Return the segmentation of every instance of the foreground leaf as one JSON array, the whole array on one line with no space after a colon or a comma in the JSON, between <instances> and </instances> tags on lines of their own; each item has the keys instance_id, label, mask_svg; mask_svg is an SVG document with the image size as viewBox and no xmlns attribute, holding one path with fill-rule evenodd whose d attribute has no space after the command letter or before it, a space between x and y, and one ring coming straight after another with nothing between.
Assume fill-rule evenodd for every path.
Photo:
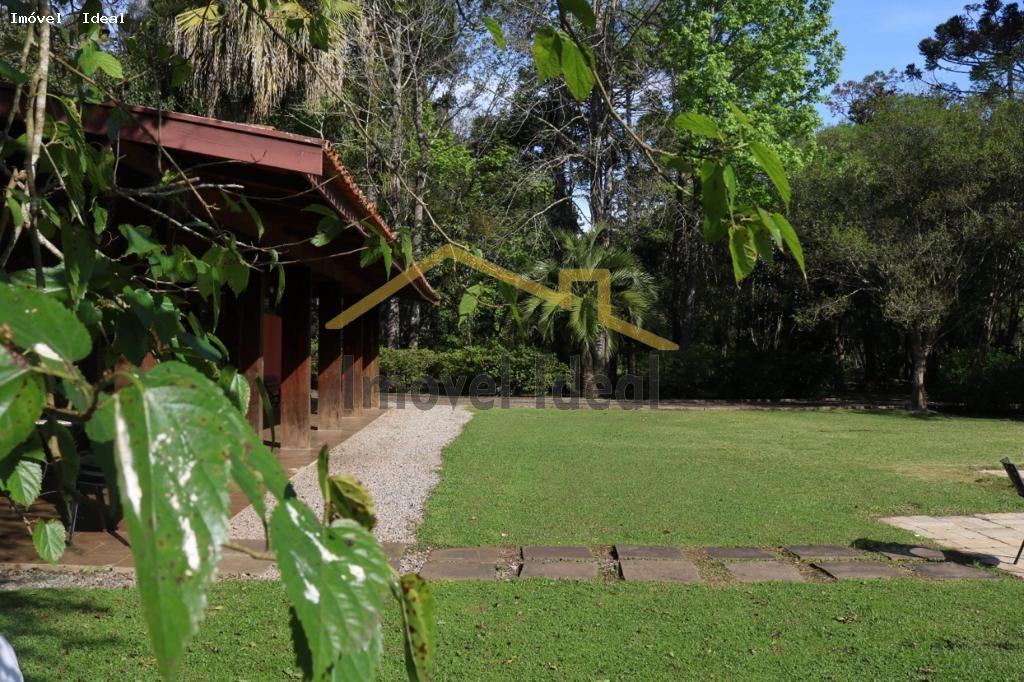
<instances>
[{"instance_id":1,"label":"foreground leaf","mask_svg":"<svg viewBox=\"0 0 1024 682\"><path fill-rule=\"evenodd\" d=\"M326 477L324 485L324 499L329 522L339 518L352 519L368 530L372 530L377 522L374 503L369 493L355 477L347 474L334 474Z\"/></svg>"},{"instance_id":2,"label":"foreground leaf","mask_svg":"<svg viewBox=\"0 0 1024 682\"><path fill-rule=\"evenodd\" d=\"M750 148L758 164L765 172L776 188L787 207L791 200L791 192L787 176L781 161L775 152L766 145L760 142L755 141L750 143Z\"/></svg>"},{"instance_id":3,"label":"foreground leaf","mask_svg":"<svg viewBox=\"0 0 1024 682\"><path fill-rule=\"evenodd\" d=\"M92 346L88 332L73 313L58 302L35 289L0 283L0 323L10 335L10 342L23 349L30 350L45 358L52 359L59 357L69 361L81 360L90 353Z\"/></svg>"},{"instance_id":4,"label":"foreground leaf","mask_svg":"<svg viewBox=\"0 0 1024 682\"><path fill-rule=\"evenodd\" d=\"M709 138L721 138L721 132L717 123L708 116L694 112L685 112L678 115L673 123L677 129L691 132Z\"/></svg>"},{"instance_id":5,"label":"foreground leaf","mask_svg":"<svg viewBox=\"0 0 1024 682\"><path fill-rule=\"evenodd\" d=\"M50 563L56 563L62 556L65 550L66 531L63 525L58 520L50 520L45 522L41 521L37 522L33 530L33 543L39 556Z\"/></svg>"},{"instance_id":6,"label":"foreground leaf","mask_svg":"<svg viewBox=\"0 0 1024 682\"><path fill-rule=\"evenodd\" d=\"M436 627L433 598L428 584L416 574L409 574L401 577L398 582L395 596L399 603L402 615L403 635L407 675L409 680L422 681L429 679L436 646Z\"/></svg>"},{"instance_id":7,"label":"foreground leaf","mask_svg":"<svg viewBox=\"0 0 1024 682\"><path fill-rule=\"evenodd\" d=\"M560 38L551 26L543 26L535 33L532 51L539 82L544 82L549 79L557 77L562 72L560 53Z\"/></svg>"},{"instance_id":8,"label":"foreground leaf","mask_svg":"<svg viewBox=\"0 0 1024 682\"><path fill-rule=\"evenodd\" d=\"M46 459L37 436L34 435L15 449L7 458L0 460L0 492L8 494L13 501L24 507L30 507L40 495Z\"/></svg>"},{"instance_id":9,"label":"foreground leaf","mask_svg":"<svg viewBox=\"0 0 1024 682\"><path fill-rule=\"evenodd\" d=\"M35 422L41 414L44 402L44 383L42 377L32 372L27 363L16 357L8 350L0 346L0 462L4 459L16 446L27 438L34 428Z\"/></svg>"},{"instance_id":10,"label":"foreground leaf","mask_svg":"<svg viewBox=\"0 0 1024 682\"><path fill-rule=\"evenodd\" d=\"M174 677L187 641L193 636L203 616L207 588L220 557L220 545L228 539L228 485L232 450L238 434L232 427L229 415L237 413L215 384L206 380L189 385L177 385L159 380L174 368L161 365L154 382L145 374L113 397L114 451L125 518L128 527L143 608L159 669L166 678Z\"/></svg>"},{"instance_id":11,"label":"foreground leaf","mask_svg":"<svg viewBox=\"0 0 1024 682\"><path fill-rule=\"evenodd\" d=\"M351 520L341 520L328 527L319 524L311 511L298 499L290 498L277 505L271 516L271 542L276 554L286 592L303 631L311 660L313 677L317 679L328 676L341 657L354 657L359 660L346 663L363 667L373 655L375 638L379 637L381 613L393 573L382 550L372 535Z\"/></svg>"},{"instance_id":12,"label":"foreground leaf","mask_svg":"<svg viewBox=\"0 0 1024 682\"><path fill-rule=\"evenodd\" d=\"M750 231L744 227L738 227L730 230L729 237L729 245L734 267L734 274L737 284L752 272L756 264L757 258L757 250Z\"/></svg>"},{"instance_id":13,"label":"foreground leaf","mask_svg":"<svg viewBox=\"0 0 1024 682\"><path fill-rule=\"evenodd\" d=\"M502 51L506 51L506 40L501 26L495 19L486 17L482 20L499 49Z\"/></svg>"}]
</instances>

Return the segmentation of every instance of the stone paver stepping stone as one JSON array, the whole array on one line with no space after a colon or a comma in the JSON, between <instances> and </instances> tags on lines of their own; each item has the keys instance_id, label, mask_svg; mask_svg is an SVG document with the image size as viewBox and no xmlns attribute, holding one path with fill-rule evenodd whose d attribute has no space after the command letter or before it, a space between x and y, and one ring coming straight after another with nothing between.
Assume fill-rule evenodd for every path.
<instances>
[{"instance_id":1,"label":"stone paver stepping stone","mask_svg":"<svg viewBox=\"0 0 1024 682\"><path fill-rule=\"evenodd\" d=\"M626 559L620 561L622 576L626 581L645 582L670 582L685 583L700 582L699 574L696 566L690 560L660 560L654 561L642 559Z\"/></svg>"},{"instance_id":2,"label":"stone paver stepping stone","mask_svg":"<svg viewBox=\"0 0 1024 682\"><path fill-rule=\"evenodd\" d=\"M725 567L735 579L741 582L786 581L792 581L803 582L804 578L796 566L792 563L781 561L771 561L756 560L752 561L746 561L726 562Z\"/></svg>"},{"instance_id":3,"label":"stone paver stepping stone","mask_svg":"<svg viewBox=\"0 0 1024 682\"><path fill-rule=\"evenodd\" d=\"M488 563L471 560L448 560L436 561L428 560L418 573L422 578L430 580L496 580L496 572L494 563Z\"/></svg>"},{"instance_id":4,"label":"stone paver stepping stone","mask_svg":"<svg viewBox=\"0 0 1024 682\"><path fill-rule=\"evenodd\" d=\"M896 560L921 559L938 562L944 561L946 557L942 551L932 548L920 546L894 545L888 545L879 548L878 551L889 559Z\"/></svg>"},{"instance_id":5,"label":"stone paver stepping stone","mask_svg":"<svg viewBox=\"0 0 1024 682\"><path fill-rule=\"evenodd\" d=\"M813 566L825 572L832 577L838 580L875 579L900 577L905 575L891 565L873 561L839 561L835 562L824 562L814 563Z\"/></svg>"},{"instance_id":6,"label":"stone paver stepping stone","mask_svg":"<svg viewBox=\"0 0 1024 682\"><path fill-rule=\"evenodd\" d=\"M597 562L576 560L560 561L555 560L551 561L529 560L524 562L520 574L521 578L575 579L580 580L595 579L598 574Z\"/></svg>"},{"instance_id":7,"label":"stone paver stepping stone","mask_svg":"<svg viewBox=\"0 0 1024 682\"><path fill-rule=\"evenodd\" d=\"M500 560L501 556L501 549L497 547L464 547L460 548L455 548L437 549L430 552L429 559L431 561L437 560L441 561L460 560L465 560L481 562L496 562Z\"/></svg>"},{"instance_id":8,"label":"stone paver stepping stone","mask_svg":"<svg viewBox=\"0 0 1024 682\"><path fill-rule=\"evenodd\" d=\"M662 560L685 559L684 554L679 548L668 546L615 545L616 556L620 559L643 559Z\"/></svg>"},{"instance_id":9,"label":"stone paver stepping stone","mask_svg":"<svg viewBox=\"0 0 1024 682\"><path fill-rule=\"evenodd\" d=\"M855 549L849 547L838 545L795 545L784 548L802 560L845 558L862 558L866 555Z\"/></svg>"},{"instance_id":10,"label":"stone paver stepping stone","mask_svg":"<svg viewBox=\"0 0 1024 682\"><path fill-rule=\"evenodd\" d=\"M404 553L407 546L405 543L400 543L386 542L381 544L387 557L390 565L397 570L398 570L400 560Z\"/></svg>"},{"instance_id":11,"label":"stone paver stepping stone","mask_svg":"<svg viewBox=\"0 0 1024 682\"><path fill-rule=\"evenodd\" d=\"M917 574L928 578L944 580L949 579L997 579L996 575L984 570L949 562L930 563L912 566L911 570Z\"/></svg>"},{"instance_id":12,"label":"stone paver stepping stone","mask_svg":"<svg viewBox=\"0 0 1024 682\"><path fill-rule=\"evenodd\" d=\"M776 555L763 549L754 547L710 547L705 549L705 552L714 559L774 559Z\"/></svg>"},{"instance_id":13,"label":"stone paver stepping stone","mask_svg":"<svg viewBox=\"0 0 1024 682\"><path fill-rule=\"evenodd\" d=\"M525 561L593 561L594 557L587 546L552 546L528 545L522 547L522 556Z\"/></svg>"}]
</instances>

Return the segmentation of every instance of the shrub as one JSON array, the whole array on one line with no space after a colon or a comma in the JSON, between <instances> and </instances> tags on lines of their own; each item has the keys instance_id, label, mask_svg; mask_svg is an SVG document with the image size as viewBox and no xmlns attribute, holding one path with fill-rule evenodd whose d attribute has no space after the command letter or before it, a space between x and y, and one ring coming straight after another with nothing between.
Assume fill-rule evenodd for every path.
<instances>
[{"instance_id":1,"label":"shrub","mask_svg":"<svg viewBox=\"0 0 1024 682\"><path fill-rule=\"evenodd\" d=\"M503 376L507 376L510 395L534 395L538 360L543 364L542 382L545 393L549 392L557 379L569 374L569 367L558 360L555 355L535 348L522 347L509 349L499 345L489 346L467 346L446 351L423 349L381 349L380 362L381 374L387 378L391 390L406 392L424 387L426 377L436 379L439 392L446 393L446 383L463 394L468 393L471 382L475 376L486 375L494 379L496 392L501 392ZM503 367L503 360L507 360L507 368Z\"/></svg>"},{"instance_id":2,"label":"shrub","mask_svg":"<svg viewBox=\"0 0 1024 682\"><path fill-rule=\"evenodd\" d=\"M943 354L932 390L935 397L941 400L961 404L973 409L984 410L1005 410L1024 403L1024 359L1004 351L992 351L984 364L979 364L976 351L959 350Z\"/></svg>"}]
</instances>

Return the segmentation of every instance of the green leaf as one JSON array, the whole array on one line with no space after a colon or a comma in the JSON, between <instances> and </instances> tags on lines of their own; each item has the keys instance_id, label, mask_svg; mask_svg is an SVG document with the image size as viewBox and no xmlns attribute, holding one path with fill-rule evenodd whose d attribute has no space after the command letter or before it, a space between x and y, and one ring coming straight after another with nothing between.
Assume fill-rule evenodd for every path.
<instances>
[{"instance_id":1,"label":"green leaf","mask_svg":"<svg viewBox=\"0 0 1024 682\"><path fill-rule=\"evenodd\" d=\"M125 521L128 527L143 609L158 667L166 679L175 675L186 645L196 631L204 614L206 591L220 557L221 545L228 538L228 484L233 456L246 440L236 427L238 415L217 386L179 363L163 363L148 374L141 374L113 396L114 451Z\"/></svg>"},{"instance_id":2,"label":"green leaf","mask_svg":"<svg viewBox=\"0 0 1024 682\"><path fill-rule=\"evenodd\" d=\"M543 26L535 33L532 51L539 81L544 82L561 74L562 70L560 54L560 38L557 32L550 26Z\"/></svg>"},{"instance_id":3,"label":"green leaf","mask_svg":"<svg viewBox=\"0 0 1024 682\"><path fill-rule=\"evenodd\" d=\"M755 141L750 143L750 148L758 165L763 169L776 188L787 207L791 200L791 190L781 161L775 152L763 143Z\"/></svg>"},{"instance_id":4,"label":"green leaf","mask_svg":"<svg viewBox=\"0 0 1024 682\"><path fill-rule=\"evenodd\" d=\"M145 256L151 253L164 250L162 246L149 238L148 229L142 230L127 224L123 224L119 226L119 230L125 237L128 241L128 246L126 253L130 255L133 254L141 256Z\"/></svg>"},{"instance_id":5,"label":"green leaf","mask_svg":"<svg viewBox=\"0 0 1024 682\"><path fill-rule=\"evenodd\" d=\"M322 485L328 522L339 518L348 519L355 521L368 530L372 530L377 522L374 503L370 495L357 479L350 475L344 474L327 475Z\"/></svg>"},{"instance_id":6,"label":"green leaf","mask_svg":"<svg viewBox=\"0 0 1024 682\"><path fill-rule=\"evenodd\" d=\"M378 235L378 247L384 262L385 275L390 278L392 266L392 253L390 245L384 235Z\"/></svg>"},{"instance_id":7,"label":"green leaf","mask_svg":"<svg viewBox=\"0 0 1024 682\"><path fill-rule=\"evenodd\" d=\"M245 375L240 373L234 367L229 367L222 370L219 377L219 382L225 394L239 412L243 415L247 413L249 403L251 395L251 388L248 380Z\"/></svg>"},{"instance_id":8,"label":"green leaf","mask_svg":"<svg viewBox=\"0 0 1024 682\"><path fill-rule=\"evenodd\" d=\"M761 207L757 207L756 210L759 218L762 224L768 231L771 236L780 249L783 249L783 241L782 234L772 215Z\"/></svg>"},{"instance_id":9,"label":"green leaf","mask_svg":"<svg viewBox=\"0 0 1024 682\"><path fill-rule=\"evenodd\" d=\"M296 498L289 498L277 505L271 516L271 542L276 554L286 594L294 609L311 656L313 678L327 677L342 657L361 659L372 658L375 652L375 640L379 638L381 613L393 573L379 545L371 535L352 520L341 520L328 527L319 525L310 509Z\"/></svg>"},{"instance_id":10,"label":"green leaf","mask_svg":"<svg viewBox=\"0 0 1024 682\"><path fill-rule=\"evenodd\" d=\"M262 238L265 232L265 227L260 213L251 204L246 197L242 196L240 200L241 205L252 220L257 229L258 238Z\"/></svg>"},{"instance_id":11,"label":"green leaf","mask_svg":"<svg viewBox=\"0 0 1024 682\"><path fill-rule=\"evenodd\" d=\"M96 246L91 232L86 228L75 225L65 225L61 231L62 244L70 297L72 304L77 304L84 296L96 265Z\"/></svg>"},{"instance_id":12,"label":"green leaf","mask_svg":"<svg viewBox=\"0 0 1024 682\"><path fill-rule=\"evenodd\" d=\"M729 245L734 267L734 274L737 284L752 272L757 260L757 251L749 230L744 227L733 227L729 232Z\"/></svg>"},{"instance_id":13,"label":"green leaf","mask_svg":"<svg viewBox=\"0 0 1024 682\"><path fill-rule=\"evenodd\" d=\"M481 285L477 284L467 288L466 292L462 295L458 308L458 313L460 318L464 318L472 314L477 309L479 302L479 297L482 291Z\"/></svg>"},{"instance_id":14,"label":"green leaf","mask_svg":"<svg viewBox=\"0 0 1024 682\"><path fill-rule=\"evenodd\" d=\"M0 325L6 326L12 343L19 348L33 351L42 358L51 359L62 358L68 361L81 360L91 352L92 346L88 332L72 312L55 300L37 290L0 283Z\"/></svg>"},{"instance_id":15,"label":"green leaf","mask_svg":"<svg viewBox=\"0 0 1024 682\"><path fill-rule=\"evenodd\" d=\"M35 525L33 531L33 543L39 556L51 564L55 564L62 556L65 550L66 531L60 521L54 520L44 521L38 521Z\"/></svg>"},{"instance_id":16,"label":"green leaf","mask_svg":"<svg viewBox=\"0 0 1024 682\"><path fill-rule=\"evenodd\" d=\"M436 623L433 598L429 585L417 575L409 574L401 577L397 584L395 597L401 608L407 679L418 682L429 680L436 647Z\"/></svg>"},{"instance_id":17,"label":"green leaf","mask_svg":"<svg viewBox=\"0 0 1024 682\"><path fill-rule=\"evenodd\" d=\"M569 91L577 101L581 101L589 95L595 84L595 78L584 56L575 43L569 39L563 39L561 43L561 67Z\"/></svg>"},{"instance_id":18,"label":"green leaf","mask_svg":"<svg viewBox=\"0 0 1024 682\"><path fill-rule=\"evenodd\" d=\"M493 18L486 17L482 20L499 49L505 51L507 46L505 37L501 25Z\"/></svg>"},{"instance_id":19,"label":"green leaf","mask_svg":"<svg viewBox=\"0 0 1024 682\"><path fill-rule=\"evenodd\" d=\"M6 203L11 213L12 225L19 226L23 224L23 213L21 203L14 197L12 196L7 198Z\"/></svg>"},{"instance_id":20,"label":"green leaf","mask_svg":"<svg viewBox=\"0 0 1024 682\"><path fill-rule=\"evenodd\" d=\"M729 213L729 198L722 164L706 160L703 165L701 171L701 199L704 212L704 235L707 242L714 243L721 240L727 235L728 225L725 219Z\"/></svg>"},{"instance_id":21,"label":"green leaf","mask_svg":"<svg viewBox=\"0 0 1024 682\"><path fill-rule=\"evenodd\" d=\"M172 71L171 78L171 86L177 88L187 81L192 75L193 71L193 67L191 63L178 55L171 56L171 67Z\"/></svg>"},{"instance_id":22,"label":"green leaf","mask_svg":"<svg viewBox=\"0 0 1024 682\"><path fill-rule=\"evenodd\" d=\"M678 115L673 123L676 129L682 131L689 131L708 138L717 138L721 139L722 135L718 125L714 120L707 116L696 112L685 112Z\"/></svg>"},{"instance_id":23,"label":"green leaf","mask_svg":"<svg viewBox=\"0 0 1024 682\"><path fill-rule=\"evenodd\" d=\"M774 251L771 240L767 232L752 228L749 229L754 244L757 255L770 263L774 263Z\"/></svg>"},{"instance_id":24,"label":"green leaf","mask_svg":"<svg viewBox=\"0 0 1024 682\"><path fill-rule=\"evenodd\" d=\"M403 256L404 264L405 269L411 267L415 261L413 246L411 235L407 229L400 232L400 242L401 252Z\"/></svg>"},{"instance_id":25,"label":"green leaf","mask_svg":"<svg viewBox=\"0 0 1024 682\"><path fill-rule=\"evenodd\" d=\"M596 18L593 10L588 0L559 0L559 5L563 7L574 16L588 29L594 29L596 25Z\"/></svg>"},{"instance_id":26,"label":"green leaf","mask_svg":"<svg viewBox=\"0 0 1024 682\"><path fill-rule=\"evenodd\" d=\"M16 357L4 347L0 345L0 462L3 462L10 452L31 434L35 426L35 421L40 417L44 403L45 387L41 376L33 372L24 360Z\"/></svg>"},{"instance_id":27,"label":"green leaf","mask_svg":"<svg viewBox=\"0 0 1024 682\"><path fill-rule=\"evenodd\" d=\"M788 246L799 266L806 281L806 272L803 251L798 236L789 221L782 215L778 213L773 213L772 216L781 233L784 243Z\"/></svg>"},{"instance_id":28,"label":"green leaf","mask_svg":"<svg viewBox=\"0 0 1024 682\"><path fill-rule=\"evenodd\" d=\"M33 435L23 443L9 456L0 461L0 492L7 493L13 501L25 507L31 506L40 495L46 459L37 436Z\"/></svg>"},{"instance_id":29,"label":"green leaf","mask_svg":"<svg viewBox=\"0 0 1024 682\"><path fill-rule=\"evenodd\" d=\"M10 65L5 60L0 60L0 76L5 80L13 82L16 85L20 85L28 81L29 77L25 74Z\"/></svg>"},{"instance_id":30,"label":"green leaf","mask_svg":"<svg viewBox=\"0 0 1024 682\"><path fill-rule=\"evenodd\" d=\"M733 103L729 101L728 106L735 120L742 126L749 128L753 128L753 123L750 117L737 106Z\"/></svg>"},{"instance_id":31,"label":"green leaf","mask_svg":"<svg viewBox=\"0 0 1024 682\"><path fill-rule=\"evenodd\" d=\"M96 235L101 234L107 228L108 214L107 209L97 204L93 209L93 228Z\"/></svg>"},{"instance_id":32,"label":"green leaf","mask_svg":"<svg viewBox=\"0 0 1024 682\"><path fill-rule=\"evenodd\" d=\"M119 80L123 80L124 76L120 62L111 54L99 50L91 45L87 45L83 50L78 59L79 66L85 74L91 76L95 73L97 69L101 70L113 78Z\"/></svg>"}]
</instances>

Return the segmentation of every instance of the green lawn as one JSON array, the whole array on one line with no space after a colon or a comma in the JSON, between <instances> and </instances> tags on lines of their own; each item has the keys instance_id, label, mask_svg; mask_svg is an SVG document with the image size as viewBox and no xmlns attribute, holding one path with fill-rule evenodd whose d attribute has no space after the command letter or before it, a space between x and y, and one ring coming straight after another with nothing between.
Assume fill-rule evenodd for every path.
<instances>
[{"instance_id":1,"label":"green lawn","mask_svg":"<svg viewBox=\"0 0 1024 682\"><path fill-rule=\"evenodd\" d=\"M445 450L442 481L429 500L420 543L436 546L554 543L613 544L620 541L688 545L722 545L908 540L910 535L871 520L881 515L934 514L1018 510L1024 508L1004 479L978 474L981 468L998 468L1001 457L1024 459L1024 425L1014 421L911 416L905 413L752 411L568 411L523 409L479 411L459 439Z\"/></svg>"},{"instance_id":2,"label":"green lawn","mask_svg":"<svg viewBox=\"0 0 1024 682\"><path fill-rule=\"evenodd\" d=\"M438 585L440 645L436 678L445 680L542 679L562 680L718 678L863 679L1017 679L1024 668L1024 582L1006 578L997 582L941 584L909 580L855 584L760 585L726 588L699 586L544 582ZM157 679L133 590L54 590L0 594L0 630L14 643L28 679ZM285 680L297 673L291 658L287 611L282 590L277 583L219 583L212 592L210 614L187 654L182 680ZM401 680L404 666L396 635L388 638L380 680ZM397 622L393 616L386 622L387 634L394 635Z\"/></svg>"},{"instance_id":3,"label":"green lawn","mask_svg":"<svg viewBox=\"0 0 1024 682\"><path fill-rule=\"evenodd\" d=\"M420 543L440 546L572 542L607 545L619 541L695 545L911 540L911 536L872 520L879 515L1013 510L1022 508L1004 480L978 474L1006 455L1023 459L1024 425L1012 422L844 412L580 412L498 410L479 413L447 451L441 483L430 499ZM912 579L825 584L670 585L605 582L436 583L439 629L438 680L791 678L798 679L1017 679L1024 667L1024 581L1003 576L1000 580L935 582ZM135 590L51 590L0 593L0 631L15 644L28 679L156 679ZM268 680L295 677L285 599L278 583L224 583L214 586L208 618L189 650L182 680ZM395 613L388 613L381 680L404 678Z\"/></svg>"}]
</instances>

